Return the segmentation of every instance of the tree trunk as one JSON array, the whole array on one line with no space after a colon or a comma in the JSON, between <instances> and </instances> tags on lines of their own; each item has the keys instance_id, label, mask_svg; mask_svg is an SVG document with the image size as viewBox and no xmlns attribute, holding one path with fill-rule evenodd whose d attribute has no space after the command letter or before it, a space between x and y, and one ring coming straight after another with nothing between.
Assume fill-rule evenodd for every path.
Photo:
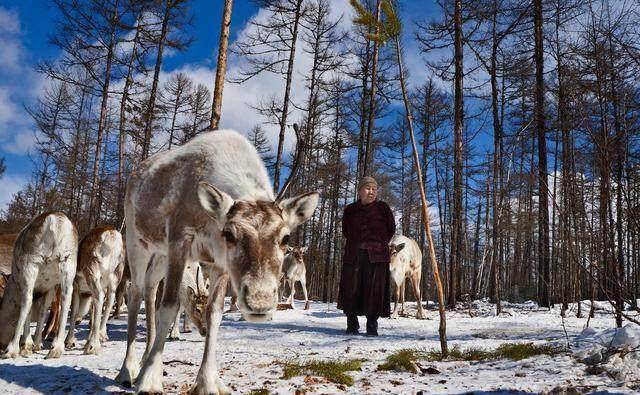
<instances>
[{"instance_id":1,"label":"tree trunk","mask_svg":"<svg viewBox=\"0 0 640 395\"><path fill-rule=\"evenodd\" d=\"M118 1L116 0L114 4L114 12L113 19L110 26L111 30L111 35L109 44L107 48L107 53L105 67L105 80L102 86L101 105L96 142L92 175L92 183L90 195L89 214L89 219L88 223L90 228L94 228L97 223L100 215L96 207L97 201L97 197L100 187L99 177L101 148L104 130L106 126L106 122L108 102L111 73L111 69L113 60L113 53L115 42L115 32L118 21Z\"/></svg>"},{"instance_id":2,"label":"tree trunk","mask_svg":"<svg viewBox=\"0 0 640 395\"><path fill-rule=\"evenodd\" d=\"M372 146L372 136L374 124L375 101L377 78L377 67L379 51L379 45L377 40L374 40L372 65L371 72L371 82L370 97L365 144L364 164L361 176L366 176L371 171L370 166L373 159ZM376 9L376 21L380 22L381 6L381 0L377 0ZM379 33L379 28L378 23L376 23L375 36L377 37Z\"/></svg>"},{"instance_id":3,"label":"tree trunk","mask_svg":"<svg viewBox=\"0 0 640 395\"><path fill-rule=\"evenodd\" d=\"M457 286L459 273L461 265L462 239L463 235L462 228L463 206L462 208L463 168L463 119L464 115L463 92L463 60L462 37L462 9L461 0L456 0L454 16L455 34L455 88L454 123L454 174L452 224L452 230L450 254L449 277L449 293L448 304L450 308L455 308L456 303L459 291Z\"/></svg>"},{"instance_id":4,"label":"tree trunk","mask_svg":"<svg viewBox=\"0 0 640 395\"><path fill-rule=\"evenodd\" d=\"M281 171L282 161L282 157L287 119L289 108L290 95L293 76L293 69L295 57L299 23L301 12L302 0L297 0L291 43L291 48L288 61L286 82L282 113L279 124L279 135L276 159L274 173L274 189L277 193L280 184L279 180Z\"/></svg>"},{"instance_id":5,"label":"tree trunk","mask_svg":"<svg viewBox=\"0 0 640 395\"><path fill-rule=\"evenodd\" d=\"M165 0L164 5L164 14L161 27L161 31L157 47L157 53L151 90L145 114L145 118L144 137L142 149L142 156L141 160L145 159L149 156L152 136L152 132L155 110L155 104L157 93L157 89L159 81L159 75L161 70L164 47L168 32L168 24L171 12L170 4L170 0Z\"/></svg>"},{"instance_id":6,"label":"tree trunk","mask_svg":"<svg viewBox=\"0 0 640 395\"><path fill-rule=\"evenodd\" d=\"M415 168L417 173L418 184L422 205L421 209L422 219L424 224L429 246L429 255L437 290L440 320L439 325L439 334L442 357L448 356L448 348L446 334L446 317L444 293L435 254L434 243L430 227L428 209L423 178L422 175L415 136L413 131L412 116L404 78L403 66L399 39L396 35L395 40L396 53L402 93L405 109L407 124L411 140Z\"/></svg>"},{"instance_id":7,"label":"tree trunk","mask_svg":"<svg viewBox=\"0 0 640 395\"><path fill-rule=\"evenodd\" d=\"M213 94L212 113L210 123L210 129L214 130L218 129L221 116L222 99L227 62L227 52L231 19L233 0L224 0L224 8L223 12L216 69L215 84Z\"/></svg>"},{"instance_id":8,"label":"tree trunk","mask_svg":"<svg viewBox=\"0 0 640 395\"><path fill-rule=\"evenodd\" d=\"M550 279L549 250L549 225L547 171L546 137L544 107L544 75L543 42L543 17L542 0L534 0L535 48L535 65L536 69L535 94L535 125L538 141L538 174L539 196L538 237L538 302L541 307L550 307L549 289Z\"/></svg>"}]
</instances>

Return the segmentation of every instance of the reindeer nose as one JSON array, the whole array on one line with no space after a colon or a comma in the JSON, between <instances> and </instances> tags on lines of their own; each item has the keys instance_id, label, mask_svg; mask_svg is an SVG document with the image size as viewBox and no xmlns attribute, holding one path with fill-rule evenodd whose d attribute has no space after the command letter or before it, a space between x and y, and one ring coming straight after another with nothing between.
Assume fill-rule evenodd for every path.
<instances>
[{"instance_id":1,"label":"reindeer nose","mask_svg":"<svg viewBox=\"0 0 640 395\"><path fill-rule=\"evenodd\" d=\"M241 290L241 294L245 305L254 313L260 314L268 312L274 309L277 302L277 287L265 286L251 286L244 284Z\"/></svg>"}]
</instances>

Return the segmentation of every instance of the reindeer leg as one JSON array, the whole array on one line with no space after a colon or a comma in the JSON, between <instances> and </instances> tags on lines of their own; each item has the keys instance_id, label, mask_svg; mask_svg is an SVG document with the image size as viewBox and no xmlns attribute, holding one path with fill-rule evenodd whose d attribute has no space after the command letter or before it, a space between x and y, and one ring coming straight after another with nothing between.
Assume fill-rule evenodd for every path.
<instances>
[{"instance_id":1,"label":"reindeer leg","mask_svg":"<svg viewBox=\"0 0 640 395\"><path fill-rule=\"evenodd\" d=\"M406 276L402 281L400 294L401 302L401 306L400 315L403 316L406 314L405 311L405 292Z\"/></svg>"},{"instance_id":2,"label":"reindeer leg","mask_svg":"<svg viewBox=\"0 0 640 395\"><path fill-rule=\"evenodd\" d=\"M76 322L80 306L80 302L79 285L75 282L72 297L72 301L69 330L65 342L65 347L72 350L76 345L75 330Z\"/></svg>"},{"instance_id":3,"label":"reindeer leg","mask_svg":"<svg viewBox=\"0 0 640 395\"><path fill-rule=\"evenodd\" d=\"M183 327L183 332L186 333L191 333L192 331L191 324L192 322L187 313L186 315L186 311L183 310L184 314Z\"/></svg>"},{"instance_id":4,"label":"reindeer leg","mask_svg":"<svg viewBox=\"0 0 640 395\"><path fill-rule=\"evenodd\" d=\"M94 354L98 354L101 348L100 339L100 328L102 320L102 312L104 305L104 291L101 285L101 276L98 268L92 278L87 278L87 282L91 290L93 302L93 308L90 333L84 348L84 354L89 355ZM99 268L99 262L91 262L91 265L97 265Z\"/></svg>"},{"instance_id":5,"label":"reindeer leg","mask_svg":"<svg viewBox=\"0 0 640 395\"><path fill-rule=\"evenodd\" d=\"M12 339L7 346L6 351L2 356L4 358L16 358L19 354L20 350L19 343L20 339L25 327L25 322L29 320L32 303L32 298L34 285L39 272L35 263L27 263L25 268L20 272L20 277L14 280L23 286L18 288L20 293L19 300L20 306L18 319Z\"/></svg>"},{"instance_id":6,"label":"reindeer leg","mask_svg":"<svg viewBox=\"0 0 640 395\"><path fill-rule=\"evenodd\" d=\"M72 299L73 285L76 273L77 261L77 257L76 253L72 253L66 260L59 261L61 277L61 282L60 286L61 290L61 303L59 315L59 325L57 333L52 344L52 348L46 356L47 359L54 358L59 358L62 354L64 350L64 334L66 327L67 319L69 312Z\"/></svg>"},{"instance_id":7,"label":"reindeer leg","mask_svg":"<svg viewBox=\"0 0 640 395\"><path fill-rule=\"evenodd\" d=\"M20 341L20 356L27 356L32 354L33 350L34 343L32 339L31 332L30 324L32 320L32 314L31 310L25 322ZM42 301L41 299L40 301L32 304L32 310L40 310L40 305Z\"/></svg>"},{"instance_id":8,"label":"reindeer leg","mask_svg":"<svg viewBox=\"0 0 640 395\"><path fill-rule=\"evenodd\" d=\"M294 301L295 293L295 281L292 279L290 279L289 282L290 293L289 300L289 304L290 304L292 309L295 309Z\"/></svg>"},{"instance_id":9,"label":"reindeer leg","mask_svg":"<svg viewBox=\"0 0 640 395\"><path fill-rule=\"evenodd\" d=\"M135 345L137 320L142 298L142 289L144 282L146 268L154 257L143 253L142 247L136 245L134 232L127 232L127 246L134 246L128 250L131 277L131 281L128 292L127 305L128 316L127 337L127 347L124 361L116 381L126 387L131 387L138 374L139 366L135 353ZM147 262L146 265L140 262Z\"/></svg>"},{"instance_id":10,"label":"reindeer leg","mask_svg":"<svg viewBox=\"0 0 640 395\"><path fill-rule=\"evenodd\" d=\"M161 303L157 313L158 317L156 321L157 327L157 333L152 347L147 357L144 361L136 387L136 393L163 393L163 388L162 379L163 375L162 364L162 355L165 343L171 324L178 312L179 304L179 291L184 270L186 265L185 258L183 254L183 250L189 250L186 245L190 244L175 235L169 234L170 241L168 251L168 266L166 273L164 284L164 290Z\"/></svg>"},{"instance_id":11,"label":"reindeer leg","mask_svg":"<svg viewBox=\"0 0 640 395\"><path fill-rule=\"evenodd\" d=\"M112 284L107 288L107 297L106 304L102 318L102 321L100 327L100 341L105 342L109 339L107 331L107 323L109 319L109 315L112 309L115 299L115 292L116 284L115 280L110 283Z\"/></svg>"},{"instance_id":12,"label":"reindeer leg","mask_svg":"<svg viewBox=\"0 0 640 395\"><path fill-rule=\"evenodd\" d=\"M391 318L393 319L397 319L398 317L398 304L400 297L400 292L401 288L397 283L395 286L395 296L393 312L392 311Z\"/></svg>"},{"instance_id":13,"label":"reindeer leg","mask_svg":"<svg viewBox=\"0 0 640 395\"><path fill-rule=\"evenodd\" d=\"M221 394L230 394L231 392L221 380L217 371L217 365L215 357L217 342L217 336L222 317L222 307L226 291L228 279L228 275L221 272L215 274L219 277L215 278L212 273L210 292L207 305L207 320L208 328L206 336L205 347L203 358L198 374L195 385L191 388L190 395L196 395Z\"/></svg>"},{"instance_id":14,"label":"reindeer leg","mask_svg":"<svg viewBox=\"0 0 640 395\"><path fill-rule=\"evenodd\" d=\"M119 281L116 290L116 295L115 310L113 314L114 319L119 317L122 310L122 307L124 303L125 296L127 289L127 284L130 274L128 273L129 269L128 264L125 264L125 273L123 273L122 277Z\"/></svg>"},{"instance_id":15,"label":"reindeer leg","mask_svg":"<svg viewBox=\"0 0 640 395\"><path fill-rule=\"evenodd\" d=\"M421 301L420 282L420 273L418 272L411 275L412 286L417 305L417 312L416 319L426 319L426 315L423 308Z\"/></svg>"},{"instance_id":16,"label":"reindeer leg","mask_svg":"<svg viewBox=\"0 0 640 395\"><path fill-rule=\"evenodd\" d=\"M304 310L309 310L309 305L308 294L306 286L306 280L302 279L300 282L302 289L305 301L305 305Z\"/></svg>"},{"instance_id":17,"label":"reindeer leg","mask_svg":"<svg viewBox=\"0 0 640 395\"><path fill-rule=\"evenodd\" d=\"M147 358L155 341L156 333L156 299L158 291L158 283L154 282L145 286L145 308L146 322L147 338L145 350L141 362L142 364Z\"/></svg>"},{"instance_id":18,"label":"reindeer leg","mask_svg":"<svg viewBox=\"0 0 640 395\"><path fill-rule=\"evenodd\" d=\"M42 349L43 329L49 308L54 297L56 293L56 289L54 286L44 297L43 302L38 313L38 319L34 342L33 347L33 351L39 351Z\"/></svg>"},{"instance_id":19,"label":"reindeer leg","mask_svg":"<svg viewBox=\"0 0 640 395\"><path fill-rule=\"evenodd\" d=\"M47 322L43 331L42 335L43 339L52 340L57 330L59 324L58 319L61 301L61 291L59 285L55 287L55 296L54 300L51 305L51 309L48 316Z\"/></svg>"},{"instance_id":20,"label":"reindeer leg","mask_svg":"<svg viewBox=\"0 0 640 395\"><path fill-rule=\"evenodd\" d=\"M180 319L183 309L181 304L178 311L178 313L175 318L173 325L168 337L168 340L179 340L179 331ZM186 317L185 315L185 319L186 321Z\"/></svg>"}]
</instances>

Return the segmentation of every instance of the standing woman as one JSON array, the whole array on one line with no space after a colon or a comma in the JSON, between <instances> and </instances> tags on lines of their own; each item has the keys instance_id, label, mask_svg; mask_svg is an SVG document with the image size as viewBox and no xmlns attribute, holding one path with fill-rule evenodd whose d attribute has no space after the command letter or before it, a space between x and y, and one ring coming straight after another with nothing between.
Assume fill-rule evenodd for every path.
<instances>
[{"instance_id":1,"label":"standing woman","mask_svg":"<svg viewBox=\"0 0 640 395\"><path fill-rule=\"evenodd\" d=\"M377 200L378 186L376 180L371 177L363 177L358 186L358 200L345 208L342 221L342 230L346 240L339 290L338 307L347 315L347 334L357 334L359 329L358 316L367 316L366 336L378 336L377 318L390 316L390 279L389 268L390 256L388 244L395 232L395 221L389 206L384 202Z\"/></svg>"}]
</instances>

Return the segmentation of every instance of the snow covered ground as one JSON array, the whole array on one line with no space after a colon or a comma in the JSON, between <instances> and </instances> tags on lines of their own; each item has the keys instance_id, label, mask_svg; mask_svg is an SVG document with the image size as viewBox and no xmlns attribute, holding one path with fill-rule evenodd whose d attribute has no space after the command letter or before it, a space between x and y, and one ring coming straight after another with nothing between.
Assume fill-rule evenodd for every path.
<instances>
[{"instance_id":1,"label":"snow covered ground","mask_svg":"<svg viewBox=\"0 0 640 395\"><path fill-rule=\"evenodd\" d=\"M503 360L484 362L425 362L421 365L436 368L441 373L421 374L376 371L378 366L393 351L406 348L435 349L439 347L437 310L430 307L427 320L419 321L412 317L380 320L380 338L344 335L345 317L332 305L312 302L310 311L278 311L270 323L254 324L241 321L239 313L226 314L220 331L218 357L221 377L238 395L265 388L272 394L329 394L333 393L368 394L464 393L473 391L499 393L560 393L605 391L619 393L640 392L640 327L632 323L618 331L605 303L599 303L596 317L591 319L590 328L584 331L587 318L575 318L575 311L571 311L563 323L558 310L540 311L534 303L506 304L501 317L493 316L494 307L484 301L477 301L454 312L448 312L447 330L449 347L494 349L503 343L526 342L571 346L572 351L554 356L538 356L519 361ZM45 351L12 360L0 360L0 394L61 393L131 393L130 389L121 387L112 379L117 375L125 352L126 322L123 317L108 323L109 339L99 356L82 356L82 347L88 333L86 321L80 326L78 347L56 360L44 360ZM195 332L182 335L179 341L167 342L164 355L165 367L164 385L166 393L186 393L195 379L204 344L202 338ZM329 383L325 380L302 376L284 380L282 367L277 362L309 359L334 360L356 358L365 359L362 371L350 372L356 383L351 387ZM140 316L137 349L140 358L144 347L144 318ZM625 352L610 358L598 369L592 368L612 347ZM588 306L583 305L583 311L588 313ZM415 305L408 312L415 313Z\"/></svg>"}]
</instances>

